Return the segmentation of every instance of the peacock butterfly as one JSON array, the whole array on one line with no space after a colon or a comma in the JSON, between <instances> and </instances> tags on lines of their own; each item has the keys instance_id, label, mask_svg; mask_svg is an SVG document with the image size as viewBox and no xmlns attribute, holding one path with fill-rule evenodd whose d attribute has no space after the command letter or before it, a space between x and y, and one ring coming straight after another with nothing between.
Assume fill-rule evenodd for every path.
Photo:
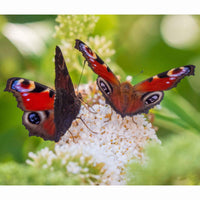
<instances>
[{"instance_id":1,"label":"peacock butterfly","mask_svg":"<svg viewBox=\"0 0 200 200\"><path fill-rule=\"evenodd\" d=\"M178 82L186 76L194 75L194 65L189 65L172 69L149 78L133 86L128 81L120 83L118 79L111 70L98 55L94 52L84 43L80 40L76 39L75 48L79 50L85 58L89 66L98 76L97 80L97 84L100 90L105 98L107 104L108 104L119 114L123 117L127 116L131 116L142 113L148 113L149 109L160 103L164 95L163 91L168 90L176 86Z\"/></svg>"},{"instance_id":2,"label":"peacock butterfly","mask_svg":"<svg viewBox=\"0 0 200 200\"><path fill-rule=\"evenodd\" d=\"M36 82L22 78L16 77L8 79L6 87L4 91L12 92L16 98L18 102L18 107L24 111L23 117L22 118L23 124L29 132L29 136L37 136L41 137L45 140L52 140L58 142L61 136L63 136L70 127L73 121L77 116L80 110L81 104L81 95L80 93L76 96L72 82L60 48L57 45L55 55L55 91L52 89L46 86Z\"/></svg>"}]
</instances>

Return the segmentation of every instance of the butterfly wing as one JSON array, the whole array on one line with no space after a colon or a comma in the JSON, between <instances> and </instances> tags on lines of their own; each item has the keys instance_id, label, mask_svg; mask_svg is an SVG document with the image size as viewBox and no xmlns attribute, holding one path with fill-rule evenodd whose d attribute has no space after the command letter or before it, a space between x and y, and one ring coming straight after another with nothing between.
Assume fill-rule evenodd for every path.
<instances>
[{"instance_id":1,"label":"butterfly wing","mask_svg":"<svg viewBox=\"0 0 200 200\"><path fill-rule=\"evenodd\" d=\"M76 96L72 82L66 65L61 51L59 47L57 45L56 49L55 60L55 71L56 75L55 82L56 95L54 107L54 112L55 118L54 118L56 129L56 135L55 137L57 141L58 141L61 136L64 135L71 125L73 120L76 119L77 116L80 110L81 104L80 99L81 98Z\"/></svg>"},{"instance_id":2,"label":"butterfly wing","mask_svg":"<svg viewBox=\"0 0 200 200\"><path fill-rule=\"evenodd\" d=\"M128 113L132 115L139 113L148 113L149 109L160 103L160 102L163 98L164 94L163 91L171 89L177 86L178 83L186 76L194 75L194 71L195 67L194 65L188 65L181 67L175 68L159 74L141 82L141 83L136 84L133 88L131 95L134 97L134 101L130 103L126 110L126 113Z\"/></svg>"},{"instance_id":3,"label":"butterfly wing","mask_svg":"<svg viewBox=\"0 0 200 200\"><path fill-rule=\"evenodd\" d=\"M194 75L194 70L195 66L191 65L181 67L170 70L157 75L150 78L134 86L133 86L128 82L120 83L119 81L107 65L103 62L101 58L89 48L86 44L79 40L76 40L75 48L79 50L83 55L91 68L95 73L99 75L97 79L97 84L102 93L106 100L106 103L110 105L115 111L123 117L127 116L132 116L141 113L148 113L149 109L160 103L164 95L163 91L168 90L176 86L180 80L184 78L185 76Z\"/></svg>"},{"instance_id":4,"label":"butterfly wing","mask_svg":"<svg viewBox=\"0 0 200 200\"><path fill-rule=\"evenodd\" d=\"M76 40L75 48L79 50L85 58L88 63L89 67L99 76L97 79L97 84L100 90L105 98L107 104L111 105L111 106L117 113L121 114L123 109L123 104L121 96L121 85L119 81L112 71L110 69L98 55L94 52L84 43L80 40Z\"/></svg>"},{"instance_id":5,"label":"butterfly wing","mask_svg":"<svg viewBox=\"0 0 200 200\"><path fill-rule=\"evenodd\" d=\"M46 86L39 83L18 77L8 79L7 84L5 91L12 92L16 98L18 102L18 107L24 111L23 117L22 118L23 124L29 131L29 135L32 136L32 135L41 137L45 140L54 140L55 133L54 114L54 103L55 91L50 88Z\"/></svg>"},{"instance_id":6,"label":"butterfly wing","mask_svg":"<svg viewBox=\"0 0 200 200\"><path fill-rule=\"evenodd\" d=\"M24 111L23 118L23 124L29 131L29 135L32 136L33 135L41 137L45 140L50 140L59 141L60 137L65 134L65 133L71 125L73 121L79 113L81 105L79 98L75 94L74 88L70 77L61 51L59 47L56 47L55 64L55 74L56 72L55 84L56 92L46 86L36 82L21 78L16 77L8 79L7 84L5 91L12 92L16 98L18 102L18 107Z\"/></svg>"},{"instance_id":7,"label":"butterfly wing","mask_svg":"<svg viewBox=\"0 0 200 200\"><path fill-rule=\"evenodd\" d=\"M75 48L80 51L85 58L88 63L89 67L98 75L108 82L113 85L118 85L119 87L120 83L119 80L117 78L110 69L98 55L94 52L84 43L80 40L76 39Z\"/></svg>"},{"instance_id":8,"label":"butterfly wing","mask_svg":"<svg viewBox=\"0 0 200 200\"><path fill-rule=\"evenodd\" d=\"M177 85L180 81L182 79L186 76L194 75L194 71L195 67L194 65L186 65L186 66L175 68L164 72L154 76L146 80L145 80L138 84L133 87L135 88L133 89L147 92L158 91L168 90L170 89L177 86Z\"/></svg>"}]
</instances>

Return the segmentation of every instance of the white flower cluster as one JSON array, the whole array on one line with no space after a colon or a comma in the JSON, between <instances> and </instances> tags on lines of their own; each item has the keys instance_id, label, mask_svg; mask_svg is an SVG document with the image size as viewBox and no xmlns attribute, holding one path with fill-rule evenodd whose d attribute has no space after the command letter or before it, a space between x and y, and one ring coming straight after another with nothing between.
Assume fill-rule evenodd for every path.
<instances>
[{"instance_id":1,"label":"white flower cluster","mask_svg":"<svg viewBox=\"0 0 200 200\"><path fill-rule=\"evenodd\" d=\"M61 41L64 40L68 40L68 42L74 42L74 39L78 38L83 39L85 40L87 37L87 35L91 34L93 31L98 21L99 17L94 15L58 15L55 21L59 23L55 26L56 34L55 32L55 37L59 38Z\"/></svg>"},{"instance_id":2,"label":"white flower cluster","mask_svg":"<svg viewBox=\"0 0 200 200\"><path fill-rule=\"evenodd\" d=\"M66 166L66 173L74 173L79 174L82 176L95 176L95 181L91 182L91 184L126 184L126 165L131 161L144 161L145 157L143 153L144 146L152 140L160 143L160 141L157 137L151 123L149 123L143 115L137 115L133 117L128 117L122 118L112 110L110 106L106 105L102 99L101 94L98 92L93 95L93 98L98 100L90 108L86 108L86 106L82 106L79 116L83 119L78 119L72 123L72 125L69 130L60 140L55 147L55 153L47 149L42 150L36 154L31 153L30 156L33 160L27 162L33 165L37 165L38 160L41 158L46 160L43 167L47 165L50 167L53 161L58 158L62 160L62 165ZM84 88L84 92L90 96L92 85L93 84L82 86L82 90ZM91 175L89 168L91 167L100 169L98 174ZM89 165L90 167L84 167Z\"/></svg>"},{"instance_id":3,"label":"white flower cluster","mask_svg":"<svg viewBox=\"0 0 200 200\"><path fill-rule=\"evenodd\" d=\"M98 36L93 37L89 37L87 44L91 47L89 48L95 49L95 52L99 52L98 53L100 57L103 56L102 58L102 60L103 58L105 63L109 63L111 61L110 58L112 56L115 54L115 50L113 49L112 48L112 43L109 39L109 41L106 40L106 37L102 36L101 37L97 35Z\"/></svg>"},{"instance_id":4,"label":"white flower cluster","mask_svg":"<svg viewBox=\"0 0 200 200\"><path fill-rule=\"evenodd\" d=\"M79 51L74 48L75 43L75 39L80 39L87 44L98 53L102 58L108 65L111 61L110 58L113 54L114 56L115 51L112 47L112 43L109 39L108 41L104 36L101 36L89 37L93 32L97 22L98 22L99 17L94 15L57 15L59 16L55 19L58 23L55 27L56 32L54 36L55 37L62 43L59 45L62 50L63 56L64 54L66 64L70 66L70 69L79 71L82 70L84 58L80 64L80 59L76 59L82 54ZM86 70L82 73L88 77L92 77L92 70ZM112 64L112 69L116 70L116 64ZM120 74L124 73L120 68Z\"/></svg>"}]
</instances>

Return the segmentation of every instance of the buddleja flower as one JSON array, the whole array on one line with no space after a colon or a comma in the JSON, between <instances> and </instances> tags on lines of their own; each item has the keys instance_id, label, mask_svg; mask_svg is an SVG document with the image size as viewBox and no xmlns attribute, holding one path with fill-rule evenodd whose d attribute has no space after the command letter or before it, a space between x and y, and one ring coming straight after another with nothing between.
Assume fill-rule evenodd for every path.
<instances>
[{"instance_id":1,"label":"buddleja flower","mask_svg":"<svg viewBox=\"0 0 200 200\"><path fill-rule=\"evenodd\" d=\"M115 63L111 62L110 57L114 55L115 51L112 47L112 42L108 40L103 36L99 36L97 35L93 37L88 35L93 33L95 26L98 21L99 17L91 15L59 15L55 20L59 23L55 27L56 30L55 37L58 38L61 44L57 44L61 47L66 63L66 64L70 66L70 71L78 71L80 72L83 66L83 59L80 63L80 53L74 47L75 43L75 39L81 39L97 52L100 56L107 64L111 63L113 71L117 71L119 74L123 75L124 73ZM87 77L87 80L92 80L92 76L93 72L90 70L84 70L83 74Z\"/></svg>"},{"instance_id":2,"label":"buddleja flower","mask_svg":"<svg viewBox=\"0 0 200 200\"><path fill-rule=\"evenodd\" d=\"M89 35L93 32L97 22L99 18L98 16L90 15L58 15L57 19L56 17L56 22L58 22L58 26L57 24L55 28L56 30L55 36L61 41L74 42L75 39L78 38L83 39L81 40L86 40L88 35Z\"/></svg>"},{"instance_id":3,"label":"buddleja flower","mask_svg":"<svg viewBox=\"0 0 200 200\"><path fill-rule=\"evenodd\" d=\"M89 83L91 84L82 85L80 89L84 96L85 93L85 98L90 97L88 101L92 107L82 106L79 115L83 120L78 119L73 122L69 130L60 140L55 146L54 152L46 148L35 154L30 152L29 156L33 159L26 162L38 168L46 168L51 171L58 170L62 170L66 175L75 174L83 179L85 184L126 184L126 166L131 161L142 162L146 159L143 150L146 144L152 141L160 142L156 135L155 131L152 126L143 115L137 115L133 117L128 117L122 118L112 110L110 106L105 104L105 102L97 88L95 83Z\"/></svg>"}]
</instances>

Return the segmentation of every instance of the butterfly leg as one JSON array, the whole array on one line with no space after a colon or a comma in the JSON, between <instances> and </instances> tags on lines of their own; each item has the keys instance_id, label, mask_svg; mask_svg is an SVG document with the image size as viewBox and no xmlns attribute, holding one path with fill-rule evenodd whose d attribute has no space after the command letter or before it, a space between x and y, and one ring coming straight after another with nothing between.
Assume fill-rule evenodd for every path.
<instances>
[{"instance_id":1,"label":"butterfly leg","mask_svg":"<svg viewBox=\"0 0 200 200\"><path fill-rule=\"evenodd\" d=\"M97 112L90 106L85 102L84 103L83 99L80 99L81 102L88 111L94 114L97 114ZM90 108L95 112L93 112L88 108Z\"/></svg>"},{"instance_id":2,"label":"butterfly leg","mask_svg":"<svg viewBox=\"0 0 200 200\"><path fill-rule=\"evenodd\" d=\"M103 121L106 123L110 121L112 117L113 113L113 110L110 106L111 110L111 113L110 113L105 116L109 119L107 120Z\"/></svg>"},{"instance_id":3,"label":"butterfly leg","mask_svg":"<svg viewBox=\"0 0 200 200\"><path fill-rule=\"evenodd\" d=\"M137 124L134 119L132 115L132 120L135 125L137 126Z\"/></svg>"},{"instance_id":4,"label":"butterfly leg","mask_svg":"<svg viewBox=\"0 0 200 200\"><path fill-rule=\"evenodd\" d=\"M71 131L69 129L68 131L72 137L74 144L75 142L75 140L73 135Z\"/></svg>"},{"instance_id":5,"label":"butterfly leg","mask_svg":"<svg viewBox=\"0 0 200 200\"><path fill-rule=\"evenodd\" d=\"M82 122L92 133L97 134L99 132L92 131L87 125L81 117L77 117L78 120L79 118Z\"/></svg>"}]
</instances>

